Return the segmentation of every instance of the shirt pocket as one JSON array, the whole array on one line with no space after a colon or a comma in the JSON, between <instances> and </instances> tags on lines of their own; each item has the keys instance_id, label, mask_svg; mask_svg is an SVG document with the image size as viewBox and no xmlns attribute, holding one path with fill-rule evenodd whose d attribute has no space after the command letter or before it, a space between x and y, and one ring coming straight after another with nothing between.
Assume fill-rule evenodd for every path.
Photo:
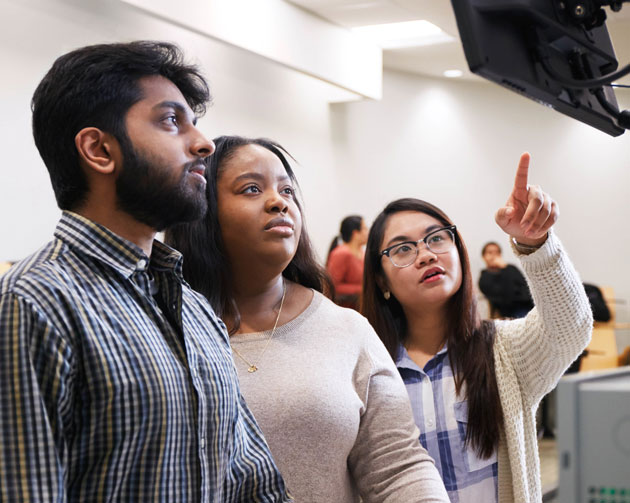
<instances>
[{"instance_id":1,"label":"shirt pocket","mask_svg":"<svg viewBox=\"0 0 630 503\"><path fill-rule=\"evenodd\" d=\"M463 401L454 403L454 413L460 435L462 448L465 452L462 452L463 458L469 472L480 470L492 464L496 461L496 455L491 455L488 459L483 459L479 457L474 449L470 445L466 446L465 445L466 436L468 424L468 408L467 401Z\"/></svg>"}]
</instances>

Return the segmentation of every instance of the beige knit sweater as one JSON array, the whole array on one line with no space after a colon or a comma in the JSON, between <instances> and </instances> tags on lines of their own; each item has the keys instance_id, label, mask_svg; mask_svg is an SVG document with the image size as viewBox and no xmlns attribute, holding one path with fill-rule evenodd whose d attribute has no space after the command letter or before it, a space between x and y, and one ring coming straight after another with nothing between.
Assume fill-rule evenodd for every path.
<instances>
[{"instance_id":1,"label":"beige knit sweater","mask_svg":"<svg viewBox=\"0 0 630 503\"><path fill-rule=\"evenodd\" d=\"M298 317L279 327L270 341L270 331L231 336L231 346L257 364L258 371L249 374L243 360L235 355L242 393L262 430L294 501L304 503L448 503L448 496L433 461L418 440L419 433L415 425L406 389L392 359L367 320L353 310L339 307L315 291L312 302Z\"/></svg>"},{"instance_id":2,"label":"beige knit sweater","mask_svg":"<svg viewBox=\"0 0 630 503\"><path fill-rule=\"evenodd\" d=\"M555 235L551 231L545 245L531 255L519 255L536 306L524 319L496 322L497 333L494 354L498 388L504 415L504 428L498 451L498 498L500 503L514 502L521 503L538 502L542 500L535 414L541 398L553 388L571 362L575 360L590 340L593 322L590 306L580 279Z\"/></svg>"}]
</instances>

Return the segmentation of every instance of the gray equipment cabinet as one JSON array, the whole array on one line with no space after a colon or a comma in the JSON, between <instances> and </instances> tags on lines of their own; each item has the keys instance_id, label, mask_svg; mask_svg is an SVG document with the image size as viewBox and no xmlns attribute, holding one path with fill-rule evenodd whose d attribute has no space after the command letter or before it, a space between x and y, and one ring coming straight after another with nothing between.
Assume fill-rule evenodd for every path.
<instances>
[{"instance_id":1,"label":"gray equipment cabinet","mask_svg":"<svg viewBox=\"0 0 630 503\"><path fill-rule=\"evenodd\" d=\"M562 378L557 389L558 406L557 431L559 462L559 478L558 495L560 503L630 503L630 367L622 367L617 369L574 374Z\"/></svg>"}]
</instances>

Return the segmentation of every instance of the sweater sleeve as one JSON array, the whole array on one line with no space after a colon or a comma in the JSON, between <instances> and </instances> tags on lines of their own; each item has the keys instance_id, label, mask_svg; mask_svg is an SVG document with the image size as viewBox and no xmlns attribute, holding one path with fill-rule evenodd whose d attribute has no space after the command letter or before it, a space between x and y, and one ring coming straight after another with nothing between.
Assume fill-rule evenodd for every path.
<instances>
[{"instance_id":1,"label":"sweater sleeve","mask_svg":"<svg viewBox=\"0 0 630 503\"><path fill-rule=\"evenodd\" d=\"M358 434L353 448L348 459L348 463L364 503L385 502L404 502L409 503L448 502L449 500L442 481L432 459L419 442L419 433L414 421L406 389L393 361L376 334L366 322L366 343L363 356L355 370L355 387L363 403Z\"/></svg>"},{"instance_id":2,"label":"sweater sleeve","mask_svg":"<svg viewBox=\"0 0 630 503\"><path fill-rule=\"evenodd\" d=\"M536 403L553 388L570 364L575 360L590 341L593 322L591 309L580 279L557 237L550 231L548 239L540 249L529 255L519 255L521 260L535 305L526 318L512 321L497 322L497 335L506 348L524 396Z\"/></svg>"}]
</instances>

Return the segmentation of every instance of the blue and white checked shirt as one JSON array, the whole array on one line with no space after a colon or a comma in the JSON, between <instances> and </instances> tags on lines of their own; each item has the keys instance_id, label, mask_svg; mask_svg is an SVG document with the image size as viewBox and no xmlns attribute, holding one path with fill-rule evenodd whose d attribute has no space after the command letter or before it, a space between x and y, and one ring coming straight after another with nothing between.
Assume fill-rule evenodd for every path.
<instances>
[{"instance_id":1,"label":"blue and white checked shirt","mask_svg":"<svg viewBox=\"0 0 630 503\"><path fill-rule=\"evenodd\" d=\"M400 345L396 360L396 364L406 386L409 395L416 424L421 432L420 441L435 461L452 503L488 503L497 502L498 470L496 451L489 459L480 459L473 449L465 447L468 411L466 401L462 401L455 392L455 383L446 347L440 351L421 369L409 356L405 348Z\"/></svg>"},{"instance_id":2,"label":"blue and white checked shirt","mask_svg":"<svg viewBox=\"0 0 630 503\"><path fill-rule=\"evenodd\" d=\"M64 212L55 232L55 239L35 254L14 266L0 281L0 502L206 502L210 503L291 501L260 431L241 396L225 329L205 300L184 283L181 272L181 254L156 241L149 259L140 248L92 222L70 212Z\"/></svg>"}]
</instances>

